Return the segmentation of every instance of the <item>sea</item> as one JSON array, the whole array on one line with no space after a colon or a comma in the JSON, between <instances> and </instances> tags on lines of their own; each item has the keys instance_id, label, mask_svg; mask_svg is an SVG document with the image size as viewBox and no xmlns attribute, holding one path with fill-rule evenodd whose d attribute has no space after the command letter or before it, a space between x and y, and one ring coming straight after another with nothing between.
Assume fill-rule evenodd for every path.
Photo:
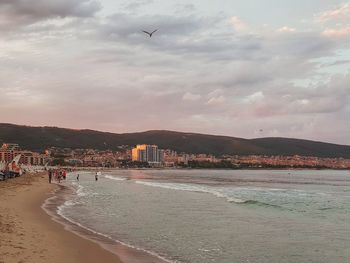
<instances>
[{"instance_id":1,"label":"sea","mask_svg":"<svg viewBox=\"0 0 350 263\"><path fill-rule=\"evenodd\" d=\"M350 171L316 170L190 170L174 169L172 170L112 170L104 171L95 182L95 171L78 172L70 173L64 185L72 189L73 193L57 209L58 214L73 224L120 244L148 253L166 262L174 262L209 263L213 262L228 263L242 262L259 263L350 263ZM79 173L79 182L76 178Z\"/></svg>"}]
</instances>

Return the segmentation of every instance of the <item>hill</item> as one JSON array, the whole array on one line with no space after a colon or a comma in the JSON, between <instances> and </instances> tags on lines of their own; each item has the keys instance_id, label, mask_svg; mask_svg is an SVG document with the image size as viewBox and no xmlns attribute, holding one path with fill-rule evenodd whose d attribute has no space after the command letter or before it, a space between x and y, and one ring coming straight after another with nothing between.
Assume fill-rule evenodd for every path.
<instances>
[{"instance_id":1,"label":"hill","mask_svg":"<svg viewBox=\"0 0 350 263\"><path fill-rule=\"evenodd\" d=\"M53 127L37 127L23 126L11 124L0 124L0 143L7 142L20 144L23 149L34 150L43 150L49 147L74 148L90 148L104 150L108 149L115 150L121 145L152 144L157 144L160 148L167 149L172 149L180 152L213 154L217 156L225 154L234 155L296 155L326 157L339 157L350 158L350 146L341 145L305 140L285 138L272 138L246 139L224 136L219 136L191 133L185 133L169 131L151 131L136 133L130 133L118 134L88 130L76 130Z\"/></svg>"}]
</instances>

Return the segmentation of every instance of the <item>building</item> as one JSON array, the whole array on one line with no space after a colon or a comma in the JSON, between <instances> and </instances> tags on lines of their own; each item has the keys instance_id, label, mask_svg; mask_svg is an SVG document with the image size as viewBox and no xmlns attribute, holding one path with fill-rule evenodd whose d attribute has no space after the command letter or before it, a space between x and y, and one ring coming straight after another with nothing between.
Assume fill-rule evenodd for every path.
<instances>
[{"instance_id":1,"label":"building","mask_svg":"<svg viewBox=\"0 0 350 263\"><path fill-rule=\"evenodd\" d=\"M29 151L25 151L21 150L18 144L6 143L5 143L1 146L0 151L0 162L9 163L13 160L16 156L21 155L19 163L21 164L28 165L44 165L47 161L47 155Z\"/></svg>"},{"instance_id":2,"label":"building","mask_svg":"<svg viewBox=\"0 0 350 263\"><path fill-rule=\"evenodd\" d=\"M7 163L11 162L18 153L20 150L19 145L17 144L5 143L1 146L0 151L0 161Z\"/></svg>"},{"instance_id":3,"label":"building","mask_svg":"<svg viewBox=\"0 0 350 263\"><path fill-rule=\"evenodd\" d=\"M20 163L26 165L44 165L46 164L48 160L48 156L47 155L29 151L21 151L17 153L20 154L21 154Z\"/></svg>"},{"instance_id":4,"label":"building","mask_svg":"<svg viewBox=\"0 0 350 263\"><path fill-rule=\"evenodd\" d=\"M144 145L138 145L134 148L132 150L132 161L147 162L150 164L159 164L163 162L164 160L164 151L158 149L158 146L154 145L148 145L142 144Z\"/></svg>"}]
</instances>

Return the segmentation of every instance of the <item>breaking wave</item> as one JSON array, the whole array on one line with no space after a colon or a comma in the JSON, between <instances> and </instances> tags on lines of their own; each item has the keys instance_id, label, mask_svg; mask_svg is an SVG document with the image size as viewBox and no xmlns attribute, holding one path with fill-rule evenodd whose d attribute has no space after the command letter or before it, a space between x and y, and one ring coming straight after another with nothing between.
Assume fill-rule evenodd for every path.
<instances>
[{"instance_id":1,"label":"breaking wave","mask_svg":"<svg viewBox=\"0 0 350 263\"><path fill-rule=\"evenodd\" d=\"M186 184L172 183L160 183L154 182L138 181L134 181L138 184L146 185L147 186L158 187L168 189L186 191L195 192L208 193L220 198L225 198L228 202L240 204L243 204L247 202L247 200L243 200L239 198L234 197L225 195L225 194L215 189L213 189L203 186Z\"/></svg>"},{"instance_id":2,"label":"breaking wave","mask_svg":"<svg viewBox=\"0 0 350 263\"><path fill-rule=\"evenodd\" d=\"M110 176L111 175L107 175L105 176L104 177L104 178L117 181L125 181L126 179L125 178Z\"/></svg>"},{"instance_id":3,"label":"breaking wave","mask_svg":"<svg viewBox=\"0 0 350 263\"><path fill-rule=\"evenodd\" d=\"M205 193L211 194L219 198L224 198L227 202L236 204L245 205L253 205L262 207L266 207L282 209L288 209L278 205L251 199L243 199L232 195L232 191L230 194L221 189L216 189L212 187L208 187L204 186L188 184L174 183L162 183L156 182L138 181L134 181L138 184L149 186L175 190L186 191ZM253 191L258 191L254 187ZM272 189L275 190L280 190L278 189ZM243 189L247 190L246 188Z\"/></svg>"}]
</instances>

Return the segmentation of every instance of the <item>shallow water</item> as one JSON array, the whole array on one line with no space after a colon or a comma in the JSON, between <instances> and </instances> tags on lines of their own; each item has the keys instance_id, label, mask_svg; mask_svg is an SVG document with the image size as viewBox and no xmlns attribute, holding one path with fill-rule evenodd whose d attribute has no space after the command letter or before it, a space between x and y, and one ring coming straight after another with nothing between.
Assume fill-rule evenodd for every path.
<instances>
[{"instance_id":1,"label":"shallow water","mask_svg":"<svg viewBox=\"0 0 350 263\"><path fill-rule=\"evenodd\" d=\"M284 262L288 263L319 262L350 262L350 173L346 171L273 171L269 170L251 171L194 170L116 170L103 173L98 182L94 182L94 173L80 172L80 182L75 182L75 173L68 176L67 184L71 185L77 190L77 195L60 208L60 213L71 220L97 232L135 247L141 248L172 261L187 262L221 262L225 263L240 262Z\"/></svg>"}]
</instances>

